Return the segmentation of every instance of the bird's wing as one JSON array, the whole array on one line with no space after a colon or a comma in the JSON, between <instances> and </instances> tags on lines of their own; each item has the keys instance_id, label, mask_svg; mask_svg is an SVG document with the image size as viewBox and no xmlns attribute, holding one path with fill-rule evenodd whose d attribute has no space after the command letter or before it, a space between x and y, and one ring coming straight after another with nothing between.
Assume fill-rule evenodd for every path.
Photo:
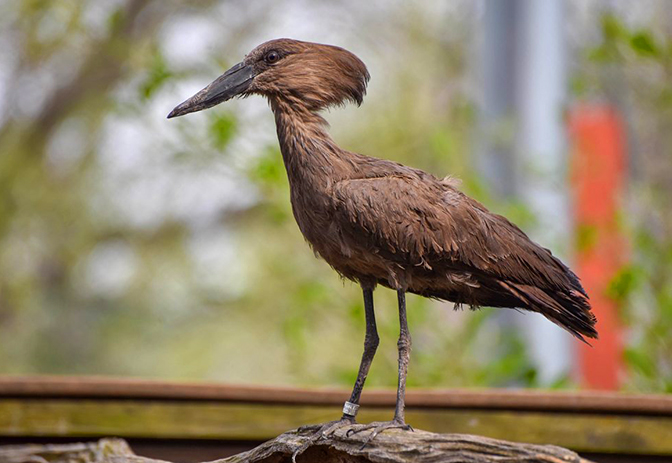
<instances>
[{"instance_id":1,"label":"bird's wing","mask_svg":"<svg viewBox=\"0 0 672 463\"><path fill-rule=\"evenodd\" d=\"M557 275L547 274L560 264L548 251L531 242L523 232L505 218L491 213L480 204L453 188L438 181L428 181L402 176L383 177L342 181L335 185L334 190L338 213L343 215L352 230L369 245L379 252L394 254L391 258L417 265L424 261L428 263L442 261L454 263L456 267L473 270L528 284L540 283L531 280L530 271L549 278L551 284Z\"/></svg>"},{"instance_id":2,"label":"bird's wing","mask_svg":"<svg viewBox=\"0 0 672 463\"><path fill-rule=\"evenodd\" d=\"M399 175L382 177L341 181L334 186L333 195L341 224L348 223L346 230L376 253L402 265L441 267L470 273L485 281L494 282L509 294L522 301L526 308L544 313L549 318L580 337L579 332L594 337L594 317L589 311L587 297L576 276L548 250L531 241L520 229L503 217L489 212L484 206L460 192L447 183L436 179L420 178L413 175Z\"/></svg>"}]
</instances>

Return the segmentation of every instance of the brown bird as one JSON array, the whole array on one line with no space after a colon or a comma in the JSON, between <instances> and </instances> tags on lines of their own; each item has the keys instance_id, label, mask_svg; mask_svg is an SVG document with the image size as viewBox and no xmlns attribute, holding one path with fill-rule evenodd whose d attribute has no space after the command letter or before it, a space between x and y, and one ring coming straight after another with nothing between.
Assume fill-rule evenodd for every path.
<instances>
[{"instance_id":1,"label":"brown bird","mask_svg":"<svg viewBox=\"0 0 672 463\"><path fill-rule=\"evenodd\" d=\"M481 204L459 191L448 177L442 179L425 172L393 162L357 154L338 147L327 132L327 123L318 113L325 108L350 102L361 105L370 76L364 63L353 54L339 47L279 38L255 47L244 59L191 98L180 104L169 114L170 118L206 109L237 96L260 95L267 98L275 117L279 142L290 185L293 213L301 231L314 250L342 276L359 283L363 291L366 322L364 352L351 396L344 406L342 419L327 428L354 423L362 389L379 342L373 306L373 291L378 284L397 290L400 322L398 389L394 420L384 423L372 423L370 439L386 428L395 427L409 429L404 420L405 383L411 343L406 317L405 293L409 292L462 305L518 308L540 313L581 340L598 337L588 297L575 274L549 251L533 242L516 226L502 216L491 213Z\"/></svg>"}]
</instances>

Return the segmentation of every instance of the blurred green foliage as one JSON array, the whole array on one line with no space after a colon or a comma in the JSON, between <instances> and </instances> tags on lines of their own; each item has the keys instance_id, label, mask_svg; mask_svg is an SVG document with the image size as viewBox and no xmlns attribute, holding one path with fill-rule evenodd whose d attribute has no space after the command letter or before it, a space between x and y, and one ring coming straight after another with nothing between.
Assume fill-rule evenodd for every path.
<instances>
[{"instance_id":1,"label":"blurred green foliage","mask_svg":"<svg viewBox=\"0 0 672 463\"><path fill-rule=\"evenodd\" d=\"M235 62L263 37L262 26L287 14L288 4L162 0L67 0L56 2L21 0L0 5L0 58L7 72L0 74L5 98L0 124L0 373L76 373L188 378L257 383L349 386L354 381L365 335L361 291L313 256L293 220L286 177L268 108L257 101L234 102L189 117L165 121L166 112ZM442 176L449 173L463 180L462 189L525 228L536 220L522 203L492 197L472 166L476 112L471 80L474 7L461 5L463 16L440 16L421 3L400 2L383 13L363 2L342 0L331 6L310 6L337 31L348 23L341 45L373 56L362 56L375 70L365 104L327 113L335 140L348 149L409 164ZM629 388L670 390L671 273L669 173L647 157L635 197L650 202L636 207L634 220L625 222L636 237L632 266L623 270L611 287L634 333L628 346ZM409 386L536 386L540 383L526 349L513 327L497 323L495 311L453 312L451 306L412 296L407 301L414 344ZM585 60L595 67L573 80L583 96L609 94L603 71L614 63L632 70L627 89L646 89L649 98L641 104L658 126L635 127L641 140L656 142L642 150L672 146L664 137L671 134L670 43L655 30L627 28L617 16L604 16L601 44L588 51ZM382 288L374 294L382 343L367 382L380 386L396 385L398 327L395 294ZM656 69L656 86L649 85L649 75L636 75L643 63ZM569 377L561 377L553 387L572 386Z\"/></svg>"},{"instance_id":2,"label":"blurred green foliage","mask_svg":"<svg viewBox=\"0 0 672 463\"><path fill-rule=\"evenodd\" d=\"M214 147L219 150L224 150L235 135L237 120L233 114L229 113L216 113L210 122L210 131L209 129Z\"/></svg>"},{"instance_id":3,"label":"blurred green foliage","mask_svg":"<svg viewBox=\"0 0 672 463\"><path fill-rule=\"evenodd\" d=\"M328 266L313 257L292 218L287 180L267 108L262 116L242 117L235 103L188 118L165 122L164 114L184 97L180 84L196 79L202 85L248 50L235 44L245 37L256 40L254 23L263 22L263 13L251 7L234 15L220 15L218 2L150 1L127 0L113 4L91 0L40 2L26 0L2 5L3 44L12 43L16 61L6 84L10 109L0 131L0 373L69 373L204 378L240 382L350 385L355 377L363 339L363 306L359 288L340 280ZM346 147L418 166L441 175L450 172L466 179L467 189L483 193L464 154L469 152L475 109L463 90L445 84L462 79L467 68L463 43L470 31L456 23L451 41L438 40L444 23L423 27L422 9L416 6L389 11L404 50L392 50L389 59L396 62L398 52L407 56L407 65L377 77L379 89L353 117L350 110L334 114L336 138ZM513 332L490 322L488 310L462 316L435 302L413 297L409 301L415 348L410 385L442 386L534 384L534 373L522 344ZM397 307L393 293L382 289L375 294L382 344L369 382L394 387L396 380ZM185 36L214 25L219 43L227 43L227 57L218 50L186 62L218 64L215 69L177 61L169 39L191 21L198 22ZM434 63L418 81L413 62ZM24 95L44 87L41 99L29 100ZM236 23L221 24L223 18L236 17Z\"/></svg>"},{"instance_id":4,"label":"blurred green foliage","mask_svg":"<svg viewBox=\"0 0 672 463\"><path fill-rule=\"evenodd\" d=\"M601 17L601 41L596 47L587 50L587 64L579 74L583 97L599 95L605 97L618 106L628 123L628 135L630 139L630 200L624 203L621 224L624 233L630 237L630 262L618 272L608 289L608 295L619 302L622 317L629 329L627 333L625 357L627 369L626 388L640 391L672 392L672 201L672 158L670 150L672 143L672 39L669 25L654 22L649 25L631 25L623 18L612 12ZM589 243L590 232L578 234L584 237L580 242Z\"/></svg>"},{"instance_id":5,"label":"blurred green foliage","mask_svg":"<svg viewBox=\"0 0 672 463\"><path fill-rule=\"evenodd\" d=\"M150 99L157 90L174 76L169 67L160 49L157 49L152 51L151 63L148 70L147 69L146 77L140 88L141 95L144 100Z\"/></svg>"}]
</instances>

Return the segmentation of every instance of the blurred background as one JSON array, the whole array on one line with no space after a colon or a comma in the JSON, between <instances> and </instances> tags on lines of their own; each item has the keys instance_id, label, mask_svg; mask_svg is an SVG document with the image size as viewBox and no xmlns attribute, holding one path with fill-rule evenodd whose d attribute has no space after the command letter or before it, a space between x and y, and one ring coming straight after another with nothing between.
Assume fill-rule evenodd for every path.
<instances>
[{"instance_id":1,"label":"blurred background","mask_svg":"<svg viewBox=\"0 0 672 463\"><path fill-rule=\"evenodd\" d=\"M540 316L501 310L453 311L450 304L409 297L409 321L414 343L408 383L412 387L521 387L617 389L642 392L672 391L672 11L664 0L619 1L547 0L360 1L116 0L20 0L0 3L0 374L89 374L279 385L350 387L355 378L365 332L360 288L342 280L310 251L293 219L271 112L261 97L234 102L169 122L165 117L174 106L199 90L260 43L279 36L335 44L353 51L368 65L372 78L363 106L334 109L326 115L336 142L348 149L462 179L462 189L513 221L579 272L595 305L601 337L591 350ZM381 344L367 383L378 387L395 387L398 325L395 293L381 288L375 294Z\"/></svg>"}]
</instances>

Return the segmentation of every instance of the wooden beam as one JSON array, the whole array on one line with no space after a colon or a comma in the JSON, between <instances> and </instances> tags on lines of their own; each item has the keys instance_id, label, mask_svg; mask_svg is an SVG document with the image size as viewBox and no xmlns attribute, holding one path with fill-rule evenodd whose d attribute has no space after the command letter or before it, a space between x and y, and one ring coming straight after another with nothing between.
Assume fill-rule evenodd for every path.
<instances>
[{"instance_id":1,"label":"wooden beam","mask_svg":"<svg viewBox=\"0 0 672 463\"><path fill-rule=\"evenodd\" d=\"M0 398L75 398L216 401L258 403L336 405L340 407L350 394L350 390L333 388L300 388L233 385L210 383L100 377L32 376L0 376ZM631 394L597 391L550 391L523 389L465 389L410 389L407 393L407 404L411 407L504 410L564 411L574 413L592 413L636 415L662 415L672 417L672 396L659 394ZM395 390L366 389L362 396L362 406L394 407L396 396Z\"/></svg>"},{"instance_id":2,"label":"wooden beam","mask_svg":"<svg viewBox=\"0 0 672 463\"><path fill-rule=\"evenodd\" d=\"M340 417L340 406L233 403L206 401L190 401L62 399L0 399L0 436L102 437L111 435L129 438L178 439L211 439L260 441L272 438L285 431L310 423L319 423ZM553 412L428 409L409 407L407 411L407 421L417 427L443 433L467 433L502 439L539 444L554 444L580 451L615 453L672 455L672 418L656 416L626 416ZM392 410L387 408L371 407L361 409L360 422L380 421L391 419Z\"/></svg>"}]
</instances>

